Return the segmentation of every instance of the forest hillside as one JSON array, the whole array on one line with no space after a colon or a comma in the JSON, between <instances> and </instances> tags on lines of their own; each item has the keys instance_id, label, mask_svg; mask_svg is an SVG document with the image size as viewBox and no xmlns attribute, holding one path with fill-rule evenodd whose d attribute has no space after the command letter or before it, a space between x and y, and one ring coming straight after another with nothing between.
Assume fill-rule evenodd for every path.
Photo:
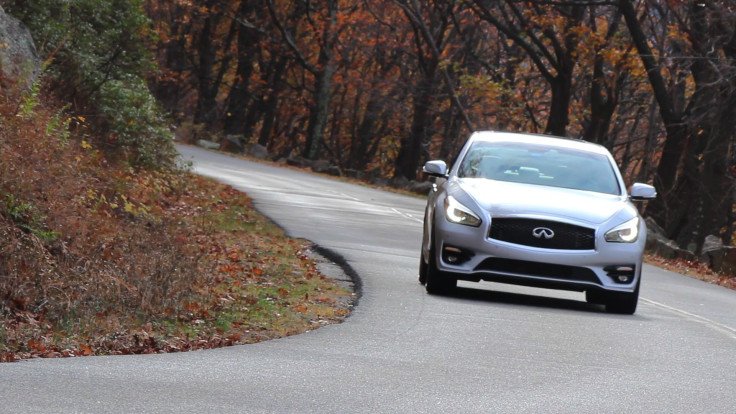
<instances>
[{"instance_id":1,"label":"forest hillside","mask_svg":"<svg viewBox=\"0 0 736 414\"><path fill-rule=\"evenodd\" d=\"M637 0L598 1L484 0L296 0L0 0L4 28L0 30L0 56L18 56L19 36L33 38L27 62L0 61L0 361L35 356L174 351L254 341L304 331L345 317L352 295L319 275L305 243L288 239L253 210L246 196L202 180L177 162L173 141L208 142L235 153L261 147L270 159L299 159L331 166L340 174L396 183L421 179L421 165L431 159L451 160L471 131L485 129L542 133L596 142L612 150L628 182L652 182L660 196L643 209L652 229L657 227L672 260L651 259L680 270L710 275L711 281L733 286L733 277L713 273L731 256L735 261L736 201L736 0L699 1ZM280 252L264 260L263 250Z\"/></svg>"},{"instance_id":2,"label":"forest hillside","mask_svg":"<svg viewBox=\"0 0 736 414\"><path fill-rule=\"evenodd\" d=\"M141 68L153 64L149 54L115 64L108 56L77 48L70 39L55 49L55 57L36 52L32 40L13 17L0 12L0 205L0 362L26 358L185 351L261 341L308 331L345 318L355 297L352 292L320 274L308 242L287 238L283 231L255 211L246 195L192 174L176 161L172 134L162 112L147 89ZM90 29L99 17L84 12L72 27L63 21L47 20L48 27L67 32ZM119 46L124 29L116 36L110 34L108 48ZM59 91L69 79L80 81L73 90ZM93 70L108 64L110 72L105 77ZM37 40L51 35L43 31L32 32ZM147 22L138 8L138 14L139 22ZM87 41L102 41L89 34ZM145 33L146 25L134 29Z\"/></svg>"}]
</instances>

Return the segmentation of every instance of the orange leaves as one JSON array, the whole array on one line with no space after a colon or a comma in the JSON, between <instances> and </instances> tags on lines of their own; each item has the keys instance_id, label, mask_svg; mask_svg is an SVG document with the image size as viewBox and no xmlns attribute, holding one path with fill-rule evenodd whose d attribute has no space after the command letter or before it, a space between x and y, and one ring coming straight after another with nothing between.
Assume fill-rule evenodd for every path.
<instances>
[{"instance_id":1,"label":"orange leaves","mask_svg":"<svg viewBox=\"0 0 736 414\"><path fill-rule=\"evenodd\" d=\"M241 261L239 256L239 252L237 249L233 249L230 253L228 257L230 261L237 263Z\"/></svg>"},{"instance_id":2,"label":"orange leaves","mask_svg":"<svg viewBox=\"0 0 736 414\"><path fill-rule=\"evenodd\" d=\"M47 349L43 342L36 338L32 338L27 342L27 346L33 351L43 354L47 352Z\"/></svg>"},{"instance_id":3,"label":"orange leaves","mask_svg":"<svg viewBox=\"0 0 736 414\"><path fill-rule=\"evenodd\" d=\"M243 268L242 266L235 264L224 264L218 268L218 272L222 274L233 275L237 274L242 272Z\"/></svg>"},{"instance_id":4,"label":"orange leaves","mask_svg":"<svg viewBox=\"0 0 736 414\"><path fill-rule=\"evenodd\" d=\"M89 356L94 355L92 348L87 345L81 344L80 346L80 350L81 356Z\"/></svg>"},{"instance_id":5,"label":"orange leaves","mask_svg":"<svg viewBox=\"0 0 736 414\"><path fill-rule=\"evenodd\" d=\"M68 348L56 343L50 334L43 334L45 335L32 337L26 341L21 351L17 352L4 351L0 351L0 363L5 362L13 362L21 359L38 358L48 358L90 356L95 354L93 350L90 346L83 343L79 343L75 345L70 343Z\"/></svg>"},{"instance_id":6,"label":"orange leaves","mask_svg":"<svg viewBox=\"0 0 736 414\"><path fill-rule=\"evenodd\" d=\"M20 359L20 357L15 354L15 353L7 351L1 351L0 354L0 363L8 362L12 362L16 361Z\"/></svg>"},{"instance_id":7,"label":"orange leaves","mask_svg":"<svg viewBox=\"0 0 736 414\"><path fill-rule=\"evenodd\" d=\"M201 308L201 304L196 302L185 302L183 305L184 309L193 314L195 314L199 312Z\"/></svg>"},{"instance_id":8,"label":"orange leaves","mask_svg":"<svg viewBox=\"0 0 736 414\"><path fill-rule=\"evenodd\" d=\"M258 266L264 264L259 262L257 257L255 258L248 254L244 254L238 248L232 248L225 253L225 258L228 262L221 264L218 268L218 273L236 279L241 277L252 278L261 276L265 272ZM214 258L218 257L218 253L214 253Z\"/></svg>"}]
</instances>

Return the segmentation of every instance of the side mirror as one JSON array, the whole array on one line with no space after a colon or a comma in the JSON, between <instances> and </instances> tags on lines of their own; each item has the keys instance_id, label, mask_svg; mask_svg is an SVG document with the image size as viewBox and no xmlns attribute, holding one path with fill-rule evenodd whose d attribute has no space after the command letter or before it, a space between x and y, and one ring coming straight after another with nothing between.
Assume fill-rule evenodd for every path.
<instances>
[{"instance_id":1,"label":"side mirror","mask_svg":"<svg viewBox=\"0 0 736 414\"><path fill-rule=\"evenodd\" d=\"M426 162L423 168L424 173L431 176L443 178L447 178L447 166L445 162L440 160L434 160Z\"/></svg>"},{"instance_id":2,"label":"side mirror","mask_svg":"<svg viewBox=\"0 0 736 414\"><path fill-rule=\"evenodd\" d=\"M631 188L629 196L632 201L641 201L648 200L656 198L657 194L656 189L652 186L647 184L639 183L634 183Z\"/></svg>"}]
</instances>

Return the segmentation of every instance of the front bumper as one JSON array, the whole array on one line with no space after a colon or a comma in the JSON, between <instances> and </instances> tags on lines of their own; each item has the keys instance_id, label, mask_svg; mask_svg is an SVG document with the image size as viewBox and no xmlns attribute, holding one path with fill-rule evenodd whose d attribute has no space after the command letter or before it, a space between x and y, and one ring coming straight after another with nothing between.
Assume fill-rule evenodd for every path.
<instances>
[{"instance_id":1,"label":"front bumper","mask_svg":"<svg viewBox=\"0 0 736 414\"><path fill-rule=\"evenodd\" d=\"M439 218L435 224L435 236L434 245L438 248L436 256L437 268L461 280L478 281L483 280L547 288L577 291L596 290L623 292L633 292L641 275L642 255L645 240L641 238L633 243L612 243L604 241L603 234L596 234L595 250L561 250L532 247L491 239L488 235L488 224L474 227L455 224Z\"/></svg>"}]
</instances>

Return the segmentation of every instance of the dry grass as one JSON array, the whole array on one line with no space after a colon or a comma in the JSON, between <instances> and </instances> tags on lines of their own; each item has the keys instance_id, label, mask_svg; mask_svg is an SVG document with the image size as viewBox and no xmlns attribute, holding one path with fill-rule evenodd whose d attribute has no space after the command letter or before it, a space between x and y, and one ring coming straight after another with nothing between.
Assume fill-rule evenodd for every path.
<instances>
[{"instance_id":1,"label":"dry grass","mask_svg":"<svg viewBox=\"0 0 736 414\"><path fill-rule=\"evenodd\" d=\"M178 351L252 342L302 332L346 317L351 301L351 294L320 274L306 254L307 243L286 238L282 231L254 211L246 195L183 171L135 171L117 161L115 155L95 149L84 119L66 116L51 105L39 105L21 112L22 101L6 96L0 103L0 362L21 358Z\"/></svg>"}]
</instances>

